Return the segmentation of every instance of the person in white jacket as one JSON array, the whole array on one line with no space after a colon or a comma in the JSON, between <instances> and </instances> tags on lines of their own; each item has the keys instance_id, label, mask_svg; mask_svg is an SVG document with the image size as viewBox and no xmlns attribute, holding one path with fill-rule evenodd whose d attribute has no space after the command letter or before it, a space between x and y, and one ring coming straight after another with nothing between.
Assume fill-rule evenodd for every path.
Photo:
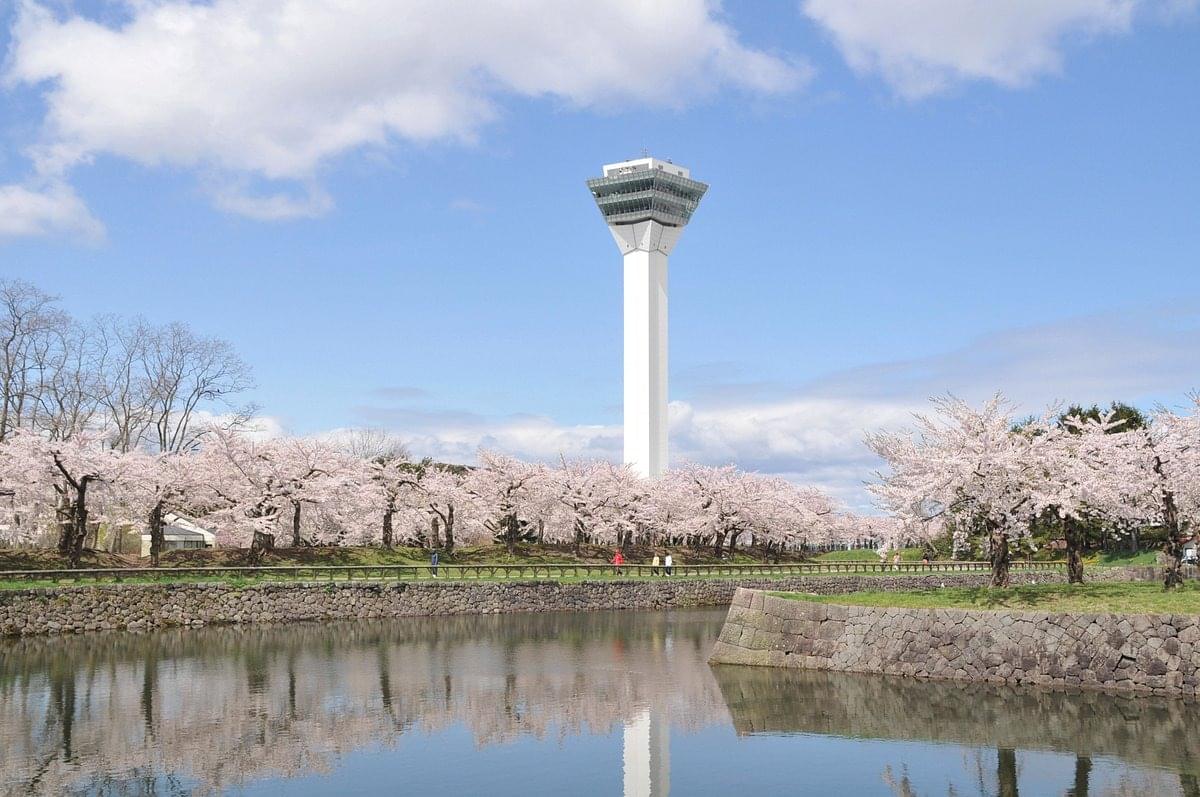
<instances>
[{"instance_id":1,"label":"person in white jacket","mask_svg":"<svg viewBox=\"0 0 1200 797\"><path fill-rule=\"evenodd\" d=\"M673 558L671 554L667 553L665 557L663 562L664 566L665 575L669 576L672 575L673 562Z\"/></svg>"}]
</instances>

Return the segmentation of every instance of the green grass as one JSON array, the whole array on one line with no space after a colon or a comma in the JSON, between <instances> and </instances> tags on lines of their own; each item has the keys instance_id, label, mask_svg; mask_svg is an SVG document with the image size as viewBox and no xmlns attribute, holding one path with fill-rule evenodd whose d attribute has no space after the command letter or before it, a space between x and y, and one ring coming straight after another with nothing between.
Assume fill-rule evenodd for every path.
<instances>
[{"instance_id":1,"label":"green grass","mask_svg":"<svg viewBox=\"0 0 1200 797\"><path fill-rule=\"evenodd\" d=\"M1145 582L1122 582L1075 585L1056 584L1000 588L955 588L927 589L899 592L883 592L867 591L840 595L820 596L794 593L774 592L770 594L789 599L849 605L907 608L951 608L987 610L1010 609L1037 611L1087 613L1152 614L1200 614L1200 583L1189 582L1173 591L1165 592L1160 584Z\"/></svg>"},{"instance_id":2,"label":"green grass","mask_svg":"<svg viewBox=\"0 0 1200 797\"><path fill-rule=\"evenodd\" d=\"M294 566L358 566L428 564L430 551L424 548L399 546L389 549L378 547L294 547L281 546L254 561L247 549L230 548L167 551L161 556L160 567ZM458 546L453 552L439 551L441 564L496 564L511 565L588 563L601 564L611 561L615 549L611 546L583 545L577 556L573 545L521 543L511 555L502 545ZM150 567L150 561L136 556L86 551L77 568L71 568L67 560L51 549L0 549L0 570L39 570ZM710 548L673 547L676 560L693 564L750 564L764 561L761 551L742 550L718 559ZM627 554L628 561L649 563L654 554L665 550L635 545ZM803 556L789 552L783 562L801 561Z\"/></svg>"},{"instance_id":3,"label":"green grass","mask_svg":"<svg viewBox=\"0 0 1200 797\"><path fill-rule=\"evenodd\" d=\"M1131 566L1147 565L1152 566L1157 564L1157 550L1148 550L1133 554L1126 552L1098 552L1084 559L1085 564L1097 566Z\"/></svg>"},{"instance_id":4,"label":"green grass","mask_svg":"<svg viewBox=\"0 0 1200 797\"><path fill-rule=\"evenodd\" d=\"M618 575L611 573L593 573L588 575L540 576L536 578L530 575L463 577L448 577L444 574L437 579L424 575L418 578L354 578L338 577L331 580L327 577L305 578L284 578L268 576L166 576L159 578L137 577L118 580L105 578L79 581L69 580L0 580L0 591L35 588L58 587L170 584L221 584L239 587L262 584L282 584L377 583L395 581L410 583L417 581L429 583L527 582L535 580L540 582L575 583L587 581L654 580L666 577ZM788 576L773 574L743 574L739 575L719 574L700 576L671 576L676 580L683 578L689 580L704 579L783 578Z\"/></svg>"}]
</instances>

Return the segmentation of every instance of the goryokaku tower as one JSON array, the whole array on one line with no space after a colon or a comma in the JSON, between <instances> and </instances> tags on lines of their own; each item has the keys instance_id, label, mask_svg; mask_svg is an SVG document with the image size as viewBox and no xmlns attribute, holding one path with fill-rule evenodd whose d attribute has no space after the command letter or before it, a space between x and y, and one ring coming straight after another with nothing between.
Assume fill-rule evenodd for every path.
<instances>
[{"instance_id":1,"label":"goryokaku tower","mask_svg":"<svg viewBox=\"0 0 1200 797\"><path fill-rule=\"evenodd\" d=\"M603 166L603 176L586 181L624 259L624 459L641 477L661 476L668 463L668 257L709 186L691 179L689 169L656 158L646 157Z\"/></svg>"}]
</instances>

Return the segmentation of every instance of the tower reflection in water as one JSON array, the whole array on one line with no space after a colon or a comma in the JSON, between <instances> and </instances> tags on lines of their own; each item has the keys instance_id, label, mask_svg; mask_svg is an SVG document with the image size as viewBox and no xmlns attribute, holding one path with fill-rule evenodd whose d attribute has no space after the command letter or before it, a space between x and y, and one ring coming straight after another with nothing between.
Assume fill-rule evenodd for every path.
<instances>
[{"instance_id":1,"label":"tower reflection in water","mask_svg":"<svg viewBox=\"0 0 1200 797\"><path fill-rule=\"evenodd\" d=\"M553 788L587 794L667 795L747 790L770 794L773 783L858 777L855 793L943 795L929 774L962 767L968 755L984 761L977 785L964 776L955 783L956 795L1010 793L1036 772L1030 762L1050 756L1058 769L1039 794L1120 794L1199 797L1200 737L1192 733L1195 704L1182 701L1122 698L847 675L706 665L725 612L698 610L667 613L571 613L271 627L217 628L159 633L0 640L0 794L94 794L277 793L299 778L315 780L309 791L370 791L381 771L412 784L428 774L429 783L497 797ZM1123 792L1107 787L1127 774L1136 785ZM841 755L843 771L821 758Z\"/></svg>"},{"instance_id":2,"label":"tower reflection in water","mask_svg":"<svg viewBox=\"0 0 1200 797\"><path fill-rule=\"evenodd\" d=\"M670 726L660 715L647 708L642 710L632 719L625 724L623 735L623 751L624 797L664 797L670 793Z\"/></svg>"}]
</instances>

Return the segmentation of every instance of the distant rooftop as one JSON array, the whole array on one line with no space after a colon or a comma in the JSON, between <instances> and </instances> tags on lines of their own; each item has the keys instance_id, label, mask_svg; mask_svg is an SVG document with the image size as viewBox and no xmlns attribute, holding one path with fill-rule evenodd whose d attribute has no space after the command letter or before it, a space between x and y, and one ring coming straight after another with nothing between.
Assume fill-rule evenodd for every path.
<instances>
[{"instance_id":1,"label":"distant rooftop","mask_svg":"<svg viewBox=\"0 0 1200 797\"><path fill-rule=\"evenodd\" d=\"M609 164L603 167L603 177L591 179L587 183L607 223L611 225L635 224L644 221L656 221L666 226L679 227L687 224L708 187L703 183L690 179L690 171L684 167L651 156Z\"/></svg>"}]
</instances>

